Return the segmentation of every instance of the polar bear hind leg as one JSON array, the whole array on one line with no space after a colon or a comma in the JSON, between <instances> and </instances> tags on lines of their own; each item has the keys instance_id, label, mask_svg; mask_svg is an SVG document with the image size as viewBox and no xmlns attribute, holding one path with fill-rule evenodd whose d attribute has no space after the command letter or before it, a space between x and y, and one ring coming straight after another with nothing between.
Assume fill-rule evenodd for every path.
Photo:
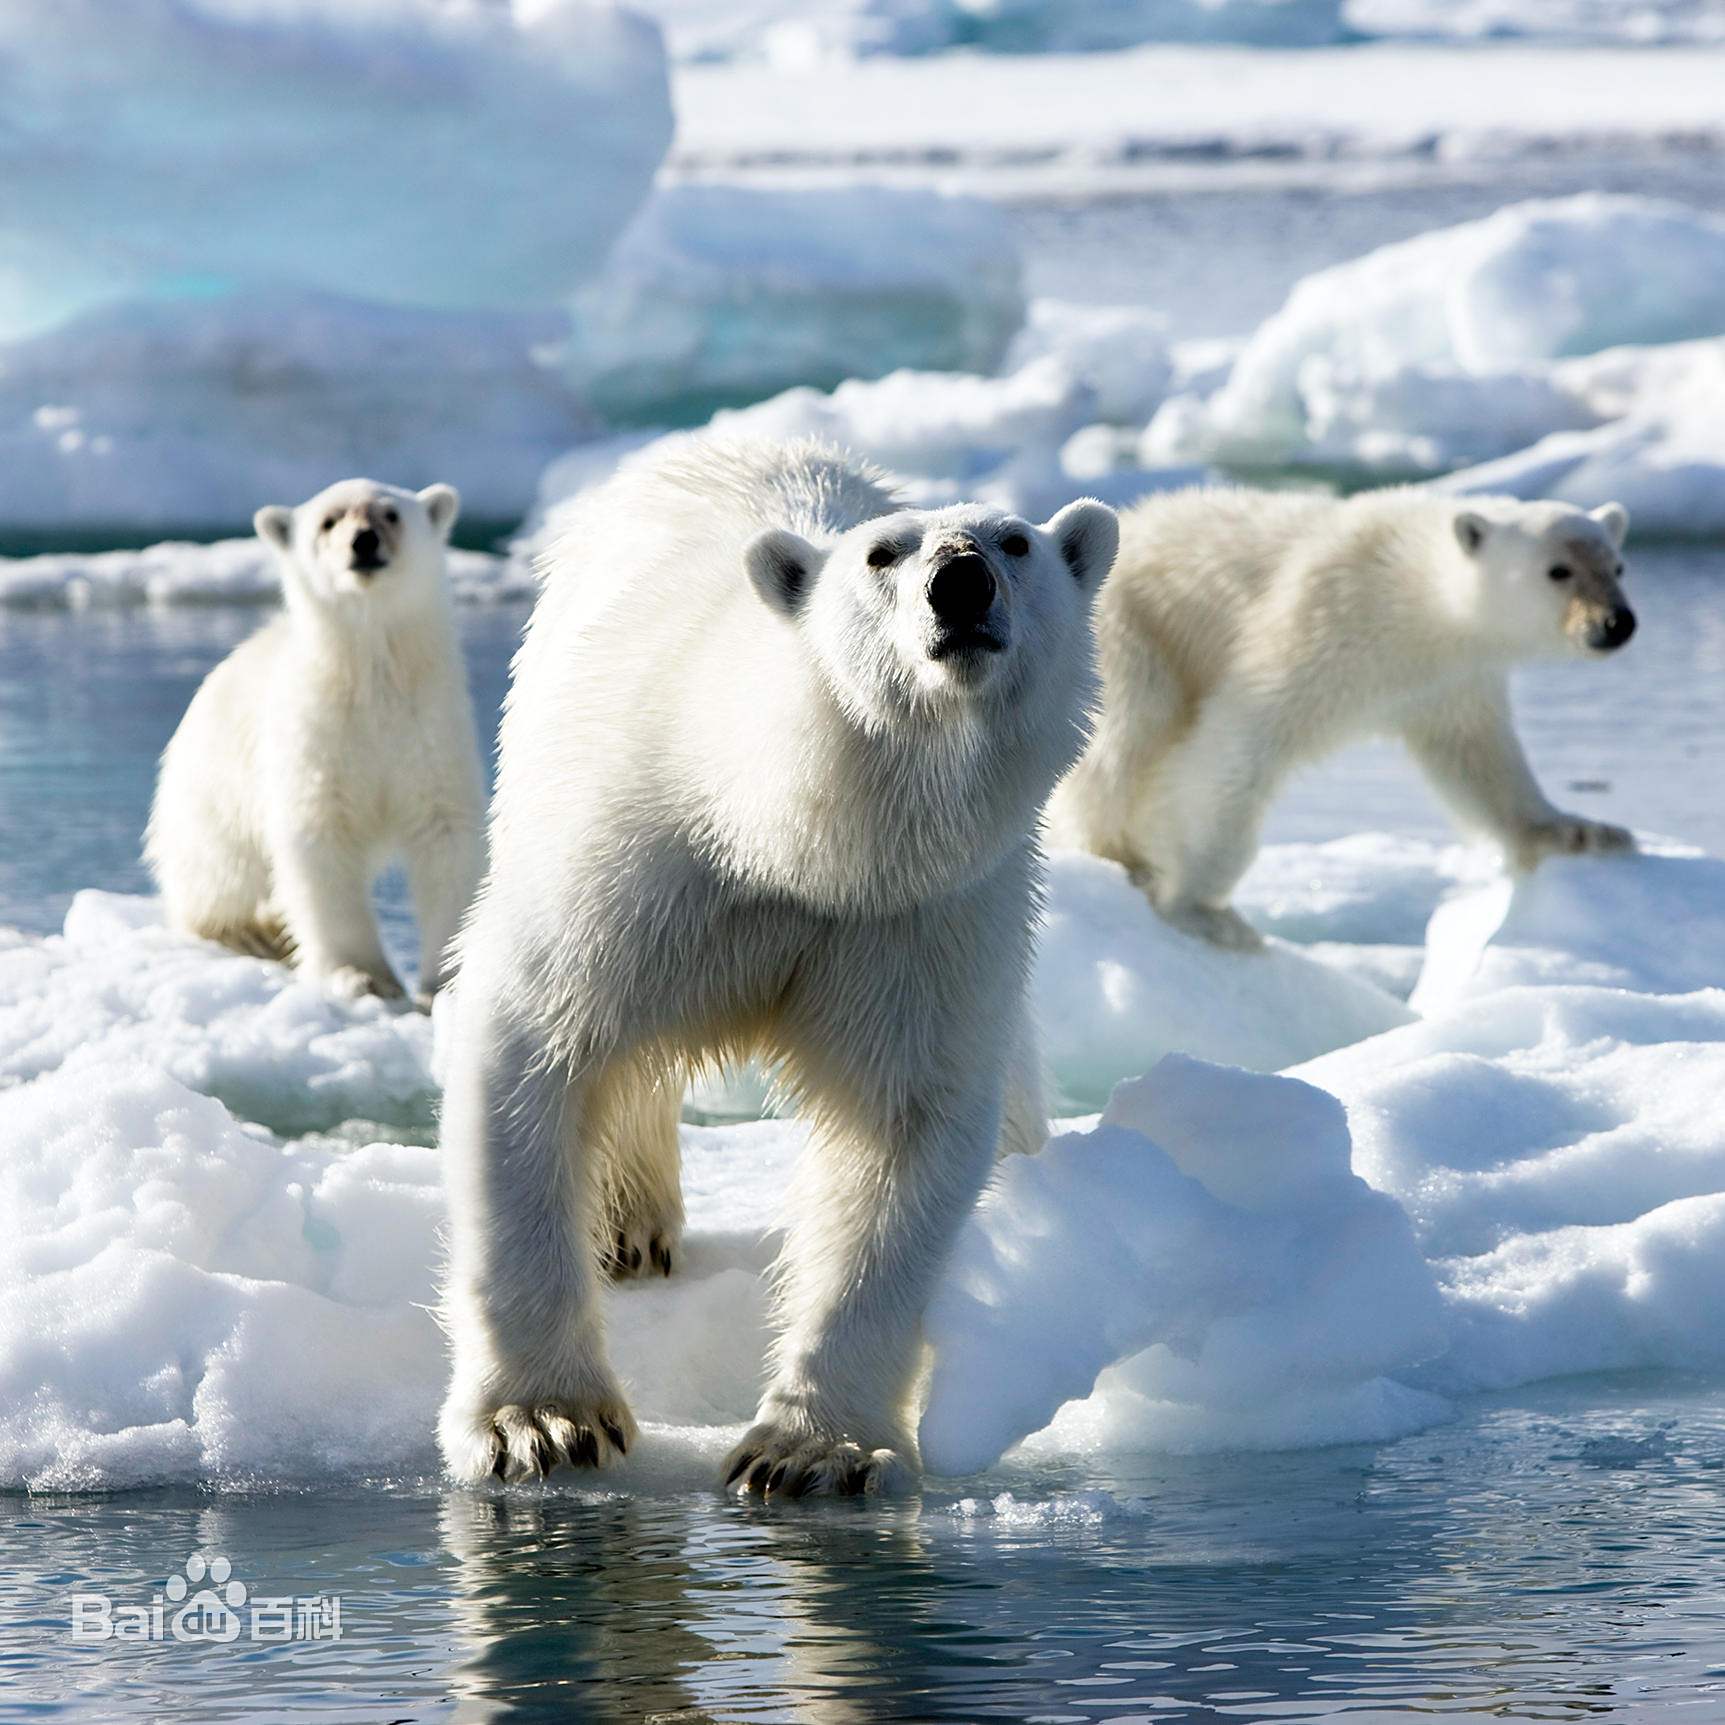
<instances>
[{"instance_id":1,"label":"polar bear hind leg","mask_svg":"<svg viewBox=\"0 0 1725 1725\"><path fill-rule=\"evenodd\" d=\"M617 1281L647 1275L671 1276L680 1249L684 1220L680 1183L680 1149L678 1132L683 1086L681 1072L662 1070L644 1059L619 1062L607 1076L602 1100L593 1117L594 1158L601 1191L596 1211L599 1258L607 1274Z\"/></svg>"}]
</instances>

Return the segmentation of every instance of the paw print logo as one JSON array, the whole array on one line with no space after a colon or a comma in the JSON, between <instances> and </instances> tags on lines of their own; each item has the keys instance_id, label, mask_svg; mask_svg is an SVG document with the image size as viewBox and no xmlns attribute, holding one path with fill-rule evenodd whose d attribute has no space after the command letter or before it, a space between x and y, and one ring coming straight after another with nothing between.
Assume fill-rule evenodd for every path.
<instances>
[{"instance_id":1,"label":"paw print logo","mask_svg":"<svg viewBox=\"0 0 1725 1725\"><path fill-rule=\"evenodd\" d=\"M207 1560L202 1553L194 1553L185 1563L183 1576L176 1574L168 1579L165 1590L167 1600L178 1607L173 1613L171 1633L176 1641L229 1643L238 1639L243 1626L239 1611L248 1600L245 1584L231 1579L232 1567L227 1557L218 1555Z\"/></svg>"}]
</instances>

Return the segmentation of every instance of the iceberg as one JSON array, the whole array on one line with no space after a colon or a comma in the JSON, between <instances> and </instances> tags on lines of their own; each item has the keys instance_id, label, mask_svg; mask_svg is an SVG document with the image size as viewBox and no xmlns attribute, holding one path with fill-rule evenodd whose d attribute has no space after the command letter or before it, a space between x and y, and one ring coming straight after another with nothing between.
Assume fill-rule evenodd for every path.
<instances>
[{"instance_id":1,"label":"iceberg","mask_svg":"<svg viewBox=\"0 0 1725 1725\"><path fill-rule=\"evenodd\" d=\"M81 531L90 537L233 532L264 502L297 502L339 477L362 473L413 488L448 480L462 492L465 524L513 525L530 505L537 475L558 452L596 426L554 371L535 358L565 334L561 314L392 307L325 294L273 289L256 293L126 302L90 311L53 331L0 347L0 514L15 537Z\"/></svg>"},{"instance_id":2,"label":"iceberg","mask_svg":"<svg viewBox=\"0 0 1725 1725\"><path fill-rule=\"evenodd\" d=\"M9 93L0 144L0 340L40 332L104 301L284 285L403 306L535 308L557 304L597 265L646 194L672 132L664 56L656 27L636 13L584 0L531 0L479 5L383 0L347 7L328 0L193 0L109 7L86 0L21 0L0 10L0 81Z\"/></svg>"},{"instance_id":3,"label":"iceberg","mask_svg":"<svg viewBox=\"0 0 1725 1725\"><path fill-rule=\"evenodd\" d=\"M1025 315L1017 250L1006 216L992 203L925 191L865 185L800 190L696 183L662 185L620 239L602 271L576 294L562 368L579 395L614 423L686 422L802 384L829 389L849 378L871 379L896 370L987 372L997 366Z\"/></svg>"}]
</instances>

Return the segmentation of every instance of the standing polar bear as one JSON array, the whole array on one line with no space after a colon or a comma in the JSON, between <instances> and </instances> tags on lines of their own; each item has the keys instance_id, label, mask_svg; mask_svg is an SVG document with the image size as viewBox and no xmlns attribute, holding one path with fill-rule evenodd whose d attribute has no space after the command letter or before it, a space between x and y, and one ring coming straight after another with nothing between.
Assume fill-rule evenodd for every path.
<instances>
[{"instance_id":1,"label":"standing polar bear","mask_svg":"<svg viewBox=\"0 0 1725 1725\"><path fill-rule=\"evenodd\" d=\"M342 995L400 997L404 992L383 949L369 890L390 857L404 860L420 929L418 999L426 1006L447 977L451 942L477 885L483 864L484 789L473 720L446 577L445 545L459 505L456 491L443 484L412 493L357 478L333 485L296 509L259 509L254 525L279 562L286 608L208 673L163 755L144 848L172 928L256 955L284 959Z\"/></svg>"},{"instance_id":2,"label":"standing polar bear","mask_svg":"<svg viewBox=\"0 0 1725 1725\"><path fill-rule=\"evenodd\" d=\"M807 1108L813 1135L789 1206L779 1288L784 1328L757 1421L727 1465L739 1489L778 1493L888 1491L908 1482L915 1454L905 1417L926 1297L1000 1147L1033 1148L1044 1132L1024 999L1040 864L1034 830L1049 790L1078 754L1094 680L1089 608L1118 540L1112 511L1078 501L1041 528L989 508L902 509L875 474L818 445L695 444L627 469L570 510L551 558L505 709L488 881L464 932L443 1122L452 1234L444 1313L454 1360L439 1436L449 1469L467 1479L600 1464L627 1448L634 1425L603 1351L597 1277L669 1269L681 1229L677 1121L685 1075L708 1060L766 1055Z\"/></svg>"},{"instance_id":3,"label":"standing polar bear","mask_svg":"<svg viewBox=\"0 0 1725 1725\"><path fill-rule=\"evenodd\" d=\"M1516 661L1567 651L1611 653L1630 638L1636 623L1619 587L1628 513L1615 503L1589 513L1561 504L1486 497L1458 500L1411 488L1394 488L1346 499L1225 488L1155 496L1122 516L1119 562L1098 603L1097 636L1105 689L1102 711L1087 752L1050 803L1050 840L1120 861L1170 922L1225 946L1253 948L1261 939L1228 901L1255 854L1266 806L1289 771L1369 732L1399 733L1459 819L1499 840L1514 867L1531 868L1543 854L1622 850L1633 844L1626 830L1558 812L1538 787L1511 724L1506 677Z\"/></svg>"}]
</instances>

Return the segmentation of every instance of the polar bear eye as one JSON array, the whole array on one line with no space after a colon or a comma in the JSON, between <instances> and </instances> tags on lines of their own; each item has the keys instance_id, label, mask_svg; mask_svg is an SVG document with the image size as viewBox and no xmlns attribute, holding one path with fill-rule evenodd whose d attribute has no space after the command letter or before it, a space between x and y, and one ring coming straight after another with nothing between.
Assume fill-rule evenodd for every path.
<instances>
[{"instance_id":1,"label":"polar bear eye","mask_svg":"<svg viewBox=\"0 0 1725 1725\"><path fill-rule=\"evenodd\" d=\"M1548 570L1548 577L1555 582L1566 581L1571 578L1572 571L1568 566L1559 564L1552 567Z\"/></svg>"},{"instance_id":2,"label":"polar bear eye","mask_svg":"<svg viewBox=\"0 0 1725 1725\"><path fill-rule=\"evenodd\" d=\"M1030 549L1028 540L1024 534L1015 532L1004 537L1001 542L1001 548L1006 554L1015 558L1025 556Z\"/></svg>"},{"instance_id":3,"label":"polar bear eye","mask_svg":"<svg viewBox=\"0 0 1725 1725\"><path fill-rule=\"evenodd\" d=\"M335 514L331 514L324 521L322 525L322 531L327 533L333 529L337 523L339 516Z\"/></svg>"},{"instance_id":4,"label":"polar bear eye","mask_svg":"<svg viewBox=\"0 0 1725 1725\"><path fill-rule=\"evenodd\" d=\"M399 513L395 508L391 507L383 510L383 518L387 524L393 526L399 523Z\"/></svg>"},{"instance_id":5,"label":"polar bear eye","mask_svg":"<svg viewBox=\"0 0 1725 1725\"><path fill-rule=\"evenodd\" d=\"M877 569L885 569L899 560L899 553L893 545L884 542L873 546L867 555L867 562L870 567Z\"/></svg>"}]
</instances>

